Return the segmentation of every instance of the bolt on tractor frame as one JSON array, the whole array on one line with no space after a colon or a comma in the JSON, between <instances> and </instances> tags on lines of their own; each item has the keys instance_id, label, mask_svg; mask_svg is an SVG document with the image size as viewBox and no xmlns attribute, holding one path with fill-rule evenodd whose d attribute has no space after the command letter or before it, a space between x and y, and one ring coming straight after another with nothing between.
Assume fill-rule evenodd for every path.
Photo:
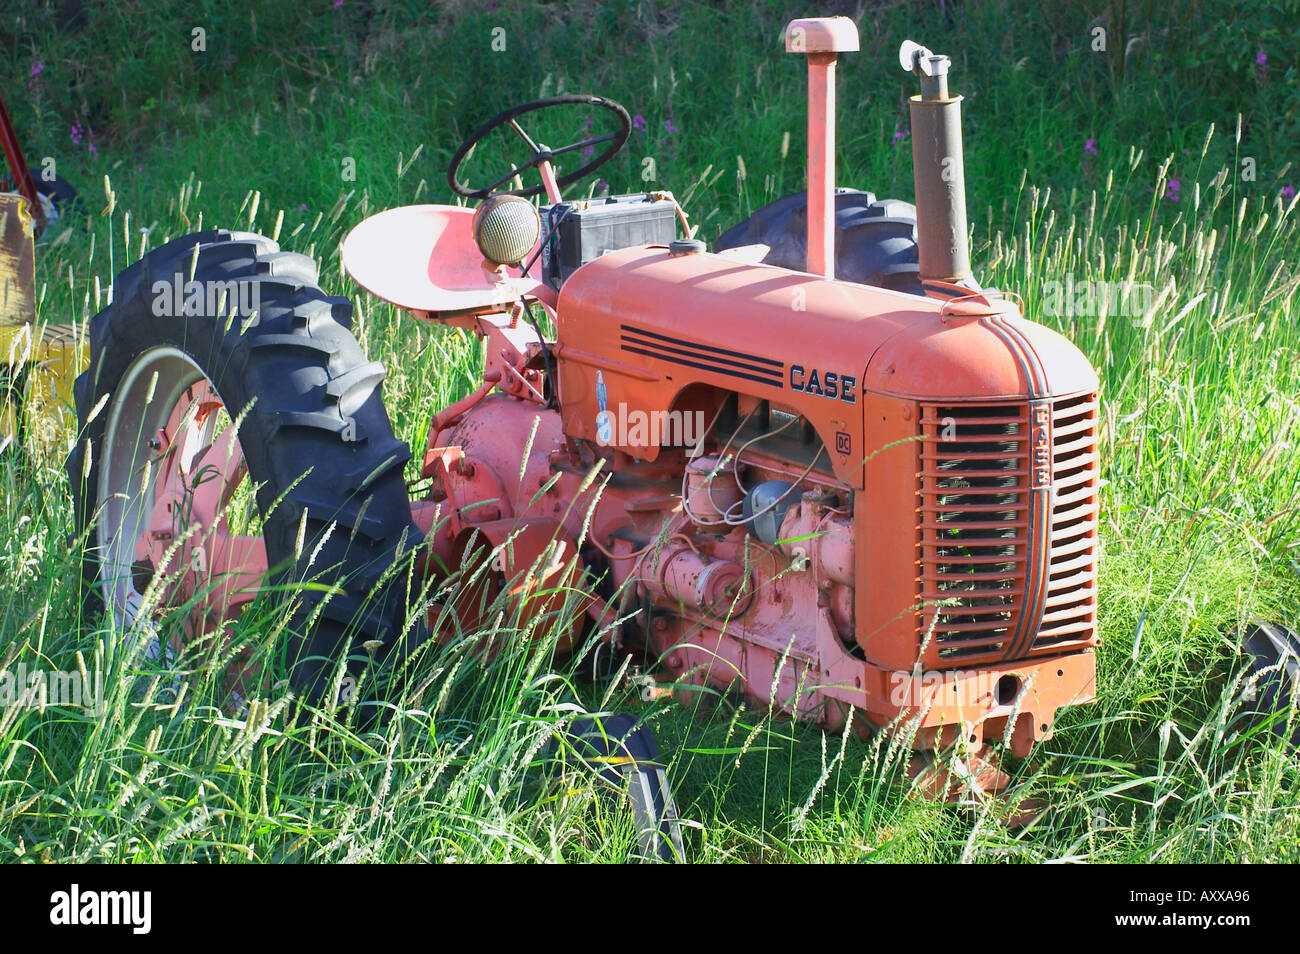
<instances>
[{"instance_id":1,"label":"bolt on tractor frame","mask_svg":"<svg viewBox=\"0 0 1300 954\"><path fill-rule=\"evenodd\" d=\"M349 329L350 304L318 291L314 263L259 236L213 230L172 241L119 278L112 306L92 322L91 368L77 384L83 434L69 462L94 586L125 627L156 605L190 605L195 635L236 616L262 584L332 566L342 595L298 610L297 680L317 692L339 651L374 661L448 635L442 606L415 620L384 568L418 546L418 567L434 579L489 551L494 592L565 628L562 651L594 637L637 654L684 695L730 691L827 728L901 731L917 751L960 745L973 755L998 742L1020 757L1051 734L1060 709L1094 698L1098 498L1097 377L1082 354L1061 335L1023 318L1007 296L978 286L969 269L958 97L947 90L948 58L904 43L899 62L922 86L911 102L917 207L834 186L835 60L859 46L854 23L839 17L792 21L785 48L806 56L809 80L808 187L725 234L714 252L673 230L686 217L669 192L566 201L561 190L616 154L630 133L627 111L597 96L568 96L513 108L476 130L454 155L448 183L480 206L424 205L387 210L360 223L343 242L343 265L360 286L422 320L473 333L484 343L481 385L432 417L419 464L432 489L410 501L402 475L410 450L394 437L379 394L384 369L365 358ZM477 143L499 129L517 135L529 158L486 188L473 189L458 177ZM525 127L542 111L578 103L612 128L554 150L534 140ZM258 533L236 531L224 513L243 479L253 479L263 523ZM563 618L554 595L581 583L581 619ZM177 305L178 316L158 317L159 294ZM539 312L556 328L553 341L539 331Z\"/></svg>"}]
</instances>

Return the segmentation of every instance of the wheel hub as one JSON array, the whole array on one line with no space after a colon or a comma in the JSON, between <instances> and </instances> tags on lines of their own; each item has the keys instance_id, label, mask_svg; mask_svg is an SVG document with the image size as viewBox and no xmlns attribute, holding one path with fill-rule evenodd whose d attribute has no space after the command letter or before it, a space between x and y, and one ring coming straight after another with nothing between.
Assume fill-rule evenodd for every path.
<instances>
[{"instance_id":1,"label":"wheel hub","mask_svg":"<svg viewBox=\"0 0 1300 954\"><path fill-rule=\"evenodd\" d=\"M235 618L255 594L268 565L261 536L231 534L227 519L233 495L247 473L235 426L229 421L218 393L191 357L171 346L147 350L129 368L109 407L97 498L103 502L97 523L97 538L104 567L102 582L104 601L124 631L136 624L150 587L156 586L151 609L186 606L191 638Z\"/></svg>"}]
</instances>

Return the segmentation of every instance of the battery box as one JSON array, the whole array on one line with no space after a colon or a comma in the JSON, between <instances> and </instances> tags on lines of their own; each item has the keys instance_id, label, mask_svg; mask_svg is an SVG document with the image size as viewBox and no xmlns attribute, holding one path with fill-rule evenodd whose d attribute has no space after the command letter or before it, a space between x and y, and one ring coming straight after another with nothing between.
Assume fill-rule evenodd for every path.
<instances>
[{"instance_id":1,"label":"battery box","mask_svg":"<svg viewBox=\"0 0 1300 954\"><path fill-rule=\"evenodd\" d=\"M558 203L540 210L545 230L551 237L544 247L541 256L543 282L557 290L574 270L608 252L641 245L668 245L676 236L676 207L673 201L657 193L640 193Z\"/></svg>"}]
</instances>

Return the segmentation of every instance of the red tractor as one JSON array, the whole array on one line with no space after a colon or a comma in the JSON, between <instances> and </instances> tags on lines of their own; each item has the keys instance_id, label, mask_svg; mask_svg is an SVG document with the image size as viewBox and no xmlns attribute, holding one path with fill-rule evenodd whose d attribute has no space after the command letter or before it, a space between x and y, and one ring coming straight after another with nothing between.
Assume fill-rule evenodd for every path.
<instances>
[{"instance_id":1,"label":"red tractor","mask_svg":"<svg viewBox=\"0 0 1300 954\"><path fill-rule=\"evenodd\" d=\"M911 102L916 206L833 187L835 57L859 46L849 19L794 20L785 43L809 61L808 186L725 234L714 252L675 227L686 216L668 192L566 201L560 191L614 157L630 135L627 111L599 96L560 97L509 109L478 129L457 149L447 181L479 206L425 205L392 209L362 221L342 244L344 267L361 286L416 318L478 335L484 356L481 387L433 415L420 464L430 490L412 501L404 477L411 451L394 434L379 392L385 369L367 359L350 330L351 304L318 289L316 263L259 235L210 230L171 240L117 276L112 304L90 324L91 365L75 388L82 432L69 461L90 580L124 630L163 606L188 607L192 633L217 631L264 588L327 575L332 587L298 593L286 653L299 689L321 693L343 657L355 669L402 657L416 643L474 634L488 600L506 599L563 629L559 651L600 640L642 657L656 678L686 694L727 690L828 728L902 731L918 752L961 745L977 760L982 747L1001 741L1017 756L1051 735L1060 709L1094 699L1099 491L1096 375L1081 352L1056 332L1024 319L1010 299L975 283L969 265L958 96L948 93L948 58L905 43L900 62L921 84ZM522 161L484 188L459 180L478 143L501 129L517 135ZM610 124L558 149L537 143L526 127L574 102ZM403 559L431 583L435 605L412 610L410 574L388 572ZM437 586L485 553L493 571L450 591ZM235 521L229 504L250 481L257 505L251 520ZM580 586L579 612L563 618L560 595Z\"/></svg>"}]
</instances>

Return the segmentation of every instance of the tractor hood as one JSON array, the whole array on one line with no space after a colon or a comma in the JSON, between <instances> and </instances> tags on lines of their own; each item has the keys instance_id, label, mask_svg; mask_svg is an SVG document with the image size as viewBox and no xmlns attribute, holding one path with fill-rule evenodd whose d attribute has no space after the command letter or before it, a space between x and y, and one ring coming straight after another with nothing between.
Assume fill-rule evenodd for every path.
<instances>
[{"instance_id":1,"label":"tractor hood","mask_svg":"<svg viewBox=\"0 0 1300 954\"><path fill-rule=\"evenodd\" d=\"M1011 304L997 299L991 308L974 307L965 316L939 315L912 324L903 332L893 336L874 352L862 381L866 391L895 397L956 402L1031 398L1095 391L1099 381L1087 360L1073 343L1052 329L1022 318Z\"/></svg>"},{"instance_id":2,"label":"tractor hood","mask_svg":"<svg viewBox=\"0 0 1300 954\"><path fill-rule=\"evenodd\" d=\"M868 391L906 397L968 400L1085 390L1096 386L1096 379L1083 356L1064 337L1020 318L1010 302L978 296L946 302L703 253L672 254L667 248L651 246L614 251L581 267L565 283L558 298L559 370L565 433L648 459L657 457L660 443L641 430L600 426L625 421L627 412L662 414L683 406L691 395L716 389L754 395L806 416L826 444L837 476L854 487L862 484L863 398Z\"/></svg>"}]
</instances>

